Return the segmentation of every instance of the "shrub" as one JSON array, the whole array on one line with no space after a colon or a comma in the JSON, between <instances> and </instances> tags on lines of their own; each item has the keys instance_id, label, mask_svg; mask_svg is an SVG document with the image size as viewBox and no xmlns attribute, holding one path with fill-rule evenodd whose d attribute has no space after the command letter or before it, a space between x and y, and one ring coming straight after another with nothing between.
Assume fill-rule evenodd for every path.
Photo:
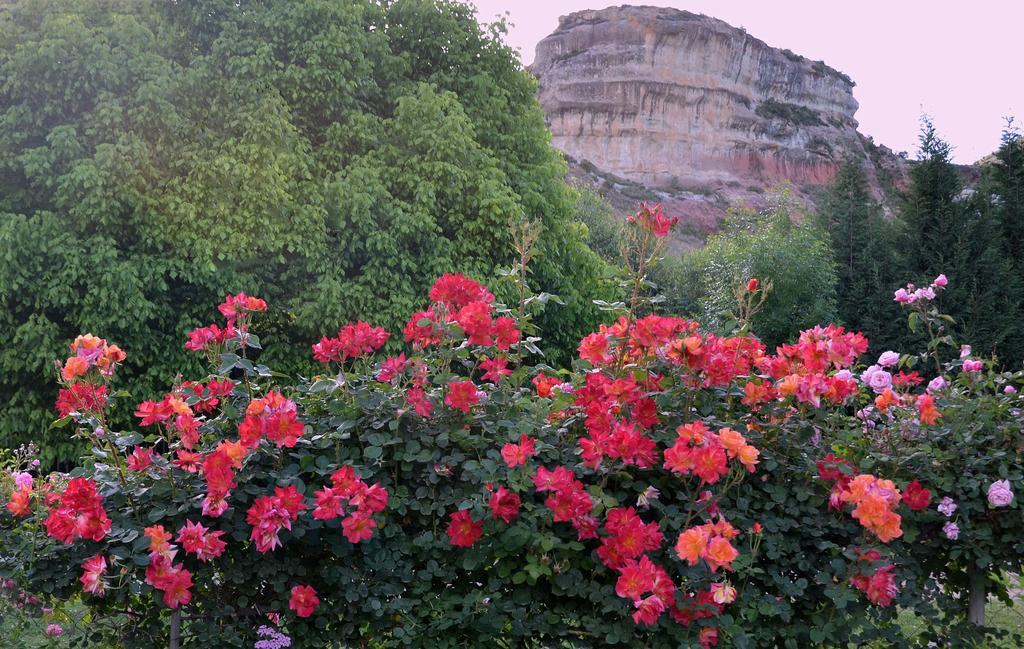
<instances>
[{"instance_id":1,"label":"shrub","mask_svg":"<svg viewBox=\"0 0 1024 649\"><path fill-rule=\"evenodd\" d=\"M778 101L771 99L766 99L758 104L754 111L757 115L766 119L777 119L784 120L799 126L819 126L824 125L818 112L805 106Z\"/></svg>"},{"instance_id":2,"label":"shrub","mask_svg":"<svg viewBox=\"0 0 1024 649\"><path fill-rule=\"evenodd\" d=\"M644 272L656 261L673 220L648 207L628 221L631 241L624 284L629 312L581 340L574 370L529 363L536 346L534 319L543 300L525 294L527 247L513 275L525 292L519 303L505 308L487 288L463 276L445 274L431 288L429 305L408 318L403 354L374 359L390 336L382 329L357 321L312 346L323 372L286 386L262 360L256 325L269 305L244 293L231 297L218 308L227 322L192 331L187 346L214 364L202 381L181 381L164 397L137 404L140 432L114 432L105 417L109 402L126 397L111 389L124 352L99 337L80 336L62 366L61 427L90 442L92 453L71 475L33 476L20 457L3 481L10 498L0 520L1 571L29 592L61 597L80 592L98 614L118 612L131 618L114 639L128 646L156 646L180 623L184 646L249 646L258 638L287 633L297 646L716 646L806 646L839 637L855 642L898 641L894 606L911 607L927 617L933 639L971 635L952 601L955 583L914 545L928 543L941 552L932 500L948 488L970 518L971 534L997 541L973 550L954 545L948 558L992 556L984 571L1020 564L1015 546L1000 546L1012 523L977 514L980 495L968 480L955 490L933 470L875 456L911 430L924 439L945 436L955 403L918 388L915 376L891 375L892 353L856 376L852 371L868 341L837 326L811 328L773 354L745 329L723 337L678 317L630 315L644 305ZM740 321L746 327L762 302L763 285L752 280L738 293ZM1016 458L1001 456L985 466L1013 486L1021 476ZM987 496L993 510L1007 507L1007 485L1000 483ZM934 328L942 317L925 309L913 319ZM989 413L1006 424L1018 401Z\"/></svg>"},{"instance_id":3,"label":"shrub","mask_svg":"<svg viewBox=\"0 0 1024 649\"><path fill-rule=\"evenodd\" d=\"M803 217L787 190L783 191L758 213L750 209L732 210L720 233L711 237L705 247L688 255L685 260L691 274L690 293L681 301L698 305L699 318L703 324L722 332L729 332L734 322L735 287L754 277L773 284L764 306L752 322L753 331L771 348L794 337L801 330L832 319L835 314L836 275L826 232Z\"/></svg>"}]
</instances>

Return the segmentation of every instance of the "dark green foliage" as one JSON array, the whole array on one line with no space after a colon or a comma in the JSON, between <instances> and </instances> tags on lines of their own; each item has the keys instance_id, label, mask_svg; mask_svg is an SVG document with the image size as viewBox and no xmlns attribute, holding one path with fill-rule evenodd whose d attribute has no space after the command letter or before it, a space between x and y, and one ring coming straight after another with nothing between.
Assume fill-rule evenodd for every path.
<instances>
[{"instance_id":1,"label":"dark green foliage","mask_svg":"<svg viewBox=\"0 0 1024 649\"><path fill-rule=\"evenodd\" d=\"M872 197L863 168L858 162L851 160L843 164L820 204L818 214L822 226L830 233L837 275L837 316L849 330L866 332L874 350L879 352L896 348L906 335L899 306L891 299L892 291L904 281L903 269L898 248L898 225L885 220L880 206Z\"/></svg>"},{"instance_id":2,"label":"dark green foliage","mask_svg":"<svg viewBox=\"0 0 1024 649\"><path fill-rule=\"evenodd\" d=\"M510 225L525 216L544 223L532 280L534 288L558 294L566 305L553 305L540 321L552 357L561 358L599 318L591 302L605 271L570 218L572 199L562 159L551 149L532 81L501 37L503 26L480 27L470 6L448 1L373 2L291 1L20 0L0 14L0 327L0 445L44 440L47 462L74 456L66 442L43 433L52 416L53 389L45 374L67 340L84 331L100 331L132 350L125 381L138 401L157 392L162 379L195 363L182 348L185 332L206 322L204 306L240 289L266 297L275 310L268 316L280 344L272 360L288 372L308 370L309 344L351 319L366 318L397 333L439 273L462 271L482 278L511 263Z\"/></svg>"},{"instance_id":3,"label":"dark green foliage","mask_svg":"<svg viewBox=\"0 0 1024 649\"><path fill-rule=\"evenodd\" d=\"M906 227L904 242L908 260L908 277L925 284L941 272L949 276L950 286L942 295L942 309L953 316L964 337L970 339L979 353L999 355L1002 361L1016 363L1023 357L1018 324L1021 307L1020 282L1005 251L1012 244L1004 238L993 196L984 184L980 189L965 191L950 157L950 146L940 139L932 122L926 116L922 121L920 159L911 171L911 182L903 215Z\"/></svg>"},{"instance_id":4,"label":"dark green foliage","mask_svg":"<svg viewBox=\"0 0 1024 649\"><path fill-rule=\"evenodd\" d=\"M958 197L963 189L959 176L951 161L951 146L939 137L934 125L928 117L923 117L920 138L919 159L910 171L911 183L901 215L906 225L906 248L908 265L912 271L930 279L941 273L949 273L951 259L957 242L956 225L962 210Z\"/></svg>"},{"instance_id":5,"label":"dark green foliage","mask_svg":"<svg viewBox=\"0 0 1024 649\"><path fill-rule=\"evenodd\" d=\"M1007 252L1018 274L1024 269L1024 139L1011 118L1002 134L1001 145L995 155L996 161L990 168L990 188L998 198L998 212L1006 245Z\"/></svg>"}]
</instances>

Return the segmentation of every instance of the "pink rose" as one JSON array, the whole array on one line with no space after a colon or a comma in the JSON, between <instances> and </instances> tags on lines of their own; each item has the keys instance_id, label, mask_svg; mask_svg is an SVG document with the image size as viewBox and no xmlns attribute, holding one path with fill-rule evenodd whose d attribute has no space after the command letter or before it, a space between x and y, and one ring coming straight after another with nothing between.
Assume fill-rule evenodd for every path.
<instances>
[{"instance_id":1,"label":"pink rose","mask_svg":"<svg viewBox=\"0 0 1024 649\"><path fill-rule=\"evenodd\" d=\"M946 287L948 283L948 279L944 274L940 274L933 280L932 285L934 287L942 288Z\"/></svg>"},{"instance_id":2,"label":"pink rose","mask_svg":"<svg viewBox=\"0 0 1024 649\"><path fill-rule=\"evenodd\" d=\"M1009 505L1012 501L1014 496L1009 480L999 480L992 483L988 489L987 496L989 504L994 507L1001 507Z\"/></svg>"},{"instance_id":3,"label":"pink rose","mask_svg":"<svg viewBox=\"0 0 1024 649\"><path fill-rule=\"evenodd\" d=\"M895 366L899 362L900 356L897 352L891 351L886 351L879 356L878 365L885 367Z\"/></svg>"},{"instance_id":4,"label":"pink rose","mask_svg":"<svg viewBox=\"0 0 1024 649\"><path fill-rule=\"evenodd\" d=\"M968 359L963 361L963 370L966 372L980 372L983 368L983 362L979 360Z\"/></svg>"},{"instance_id":5,"label":"pink rose","mask_svg":"<svg viewBox=\"0 0 1024 649\"><path fill-rule=\"evenodd\" d=\"M935 291L930 286L925 288L917 289L914 293L915 300L921 299L928 300L933 300L936 296Z\"/></svg>"},{"instance_id":6,"label":"pink rose","mask_svg":"<svg viewBox=\"0 0 1024 649\"><path fill-rule=\"evenodd\" d=\"M861 381L870 387L877 393L881 393L892 385L892 375L883 369L878 365L872 365L865 370L861 375Z\"/></svg>"},{"instance_id":7,"label":"pink rose","mask_svg":"<svg viewBox=\"0 0 1024 649\"><path fill-rule=\"evenodd\" d=\"M930 392L934 392L939 391L946 387L946 381L942 376L938 376L933 379L928 383L927 390Z\"/></svg>"},{"instance_id":8,"label":"pink rose","mask_svg":"<svg viewBox=\"0 0 1024 649\"><path fill-rule=\"evenodd\" d=\"M916 299L913 295L909 293L905 288L901 288L894 292L894 301L902 304L906 304L913 303Z\"/></svg>"}]
</instances>

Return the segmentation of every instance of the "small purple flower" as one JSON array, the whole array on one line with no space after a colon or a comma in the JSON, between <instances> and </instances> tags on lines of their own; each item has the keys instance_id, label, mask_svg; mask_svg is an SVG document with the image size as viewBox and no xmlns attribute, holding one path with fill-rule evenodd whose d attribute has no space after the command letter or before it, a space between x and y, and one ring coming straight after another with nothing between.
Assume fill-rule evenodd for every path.
<instances>
[{"instance_id":1,"label":"small purple flower","mask_svg":"<svg viewBox=\"0 0 1024 649\"><path fill-rule=\"evenodd\" d=\"M957 505L953 499L947 496L943 498L937 508L939 512L949 519L957 509Z\"/></svg>"},{"instance_id":2,"label":"small purple flower","mask_svg":"<svg viewBox=\"0 0 1024 649\"><path fill-rule=\"evenodd\" d=\"M849 380L853 378L853 374L850 370L846 369L842 369L835 373L834 378L842 380Z\"/></svg>"},{"instance_id":3,"label":"small purple flower","mask_svg":"<svg viewBox=\"0 0 1024 649\"><path fill-rule=\"evenodd\" d=\"M58 624L49 624L46 628L45 633L46 637L60 637L63 632L62 627Z\"/></svg>"},{"instance_id":4,"label":"small purple flower","mask_svg":"<svg viewBox=\"0 0 1024 649\"><path fill-rule=\"evenodd\" d=\"M994 507L1001 507L1009 505L1012 501L1014 496L1009 480L999 480L992 483L988 489L987 496L989 504Z\"/></svg>"},{"instance_id":5,"label":"small purple flower","mask_svg":"<svg viewBox=\"0 0 1024 649\"><path fill-rule=\"evenodd\" d=\"M930 392L935 392L940 391L946 387L946 383L945 379L941 376L937 376L928 383L927 390Z\"/></svg>"},{"instance_id":6,"label":"small purple flower","mask_svg":"<svg viewBox=\"0 0 1024 649\"><path fill-rule=\"evenodd\" d=\"M1013 386L1012 385L1008 385L1004 387L1003 391L1005 394L1012 395L1017 393L1017 389Z\"/></svg>"},{"instance_id":7,"label":"small purple flower","mask_svg":"<svg viewBox=\"0 0 1024 649\"><path fill-rule=\"evenodd\" d=\"M264 625L259 627L257 631L258 635L264 639L258 640L255 644L255 649L283 649L291 646L291 638L288 636L270 627Z\"/></svg>"},{"instance_id":8,"label":"small purple flower","mask_svg":"<svg viewBox=\"0 0 1024 649\"><path fill-rule=\"evenodd\" d=\"M18 473L14 473L12 474L17 490L28 488L30 490L33 485L33 478L29 473L23 472Z\"/></svg>"},{"instance_id":9,"label":"small purple flower","mask_svg":"<svg viewBox=\"0 0 1024 649\"><path fill-rule=\"evenodd\" d=\"M892 351L885 351L879 356L877 363L883 367L888 367L895 366L899 361L900 357L899 353Z\"/></svg>"},{"instance_id":10,"label":"small purple flower","mask_svg":"<svg viewBox=\"0 0 1024 649\"><path fill-rule=\"evenodd\" d=\"M942 529L946 537L951 540L957 540L959 535L960 530L956 523L949 521L945 523Z\"/></svg>"}]
</instances>

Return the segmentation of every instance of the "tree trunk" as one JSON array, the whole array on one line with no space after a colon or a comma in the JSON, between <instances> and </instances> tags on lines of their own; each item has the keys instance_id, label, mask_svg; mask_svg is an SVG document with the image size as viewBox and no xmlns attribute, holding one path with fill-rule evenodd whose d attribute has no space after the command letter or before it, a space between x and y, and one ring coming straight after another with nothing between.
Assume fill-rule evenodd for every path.
<instances>
[{"instance_id":1,"label":"tree trunk","mask_svg":"<svg viewBox=\"0 0 1024 649\"><path fill-rule=\"evenodd\" d=\"M986 575L972 561L969 566L968 571L969 585L968 618L969 622L974 625L981 626L985 624L985 606L987 598L986 589Z\"/></svg>"},{"instance_id":2,"label":"tree trunk","mask_svg":"<svg viewBox=\"0 0 1024 649\"><path fill-rule=\"evenodd\" d=\"M169 649L180 649L181 621L181 613L180 608L172 611L170 623L170 640Z\"/></svg>"}]
</instances>

